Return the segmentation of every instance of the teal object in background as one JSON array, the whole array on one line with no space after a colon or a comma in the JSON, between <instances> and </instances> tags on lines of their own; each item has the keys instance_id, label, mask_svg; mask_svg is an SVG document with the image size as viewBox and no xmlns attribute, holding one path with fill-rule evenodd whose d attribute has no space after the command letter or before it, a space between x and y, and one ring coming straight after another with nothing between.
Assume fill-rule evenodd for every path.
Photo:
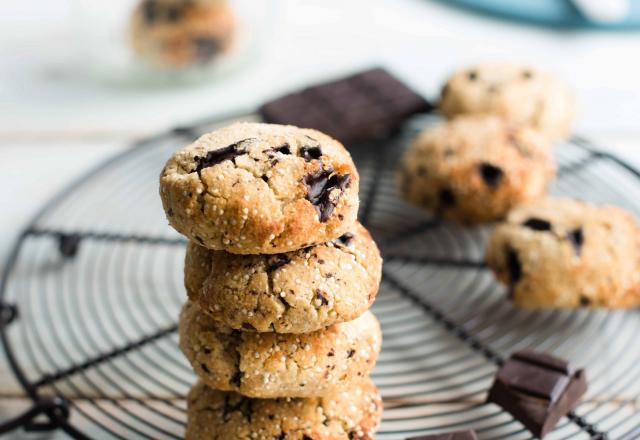
<instances>
[{"instance_id":1,"label":"teal object in background","mask_svg":"<svg viewBox=\"0 0 640 440\"><path fill-rule=\"evenodd\" d=\"M640 0L630 0L630 9L626 17L620 21L613 23L601 23L590 20L584 17L571 1L567 0L443 0L446 4L466 7L489 15L507 19L513 19L525 22L553 27L568 28L588 28L610 30L640 30Z\"/></svg>"}]
</instances>

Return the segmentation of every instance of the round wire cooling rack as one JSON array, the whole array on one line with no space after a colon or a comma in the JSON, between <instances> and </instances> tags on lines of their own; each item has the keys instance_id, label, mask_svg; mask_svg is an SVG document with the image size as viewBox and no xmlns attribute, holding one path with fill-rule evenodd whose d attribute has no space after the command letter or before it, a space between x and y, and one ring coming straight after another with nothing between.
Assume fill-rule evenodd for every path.
<instances>
[{"instance_id":1,"label":"round wire cooling rack","mask_svg":"<svg viewBox=\"0 0 640 440\"><path fill-rule=\"evenodd\" d=\"M157 193L157 176L169 154L188 140L232 119L225 118L178 129L147 140L89 172L47 204L20 236L9 259L0 286L0 335L12 370L34 405L28 412L0 426L0 434L18 426L31 430L61 429L78 438L180 438L184 431L186 406L184 396L196 378L177 347L176 320L185 296L182 280L183 248L186 241L167 226ZM580 404L547 438L555 439L640 438L640 317L637 311L525 311L514 308L483 263L484 246L490 227L464 228L441 222L403 203L394 190L395 159L416 131L430 123L430 117L412 119L403 132L389 142L355 147L352 152L361 174L361 221L372 231L385 257L382 285L373 310L383 324L384 344L373 378L384 396L385 412L378 439L398 439L446 430L475 429L481 439L531 439L531 433L497 406L483 403L497 366L512 352L526 347L553 353L585 368L591 388ZM592 147L585 139L575 138L555 150L560 172L552 193L618 204L640 215L640 173L617 158Z\"/></svg>"}]
</instances>

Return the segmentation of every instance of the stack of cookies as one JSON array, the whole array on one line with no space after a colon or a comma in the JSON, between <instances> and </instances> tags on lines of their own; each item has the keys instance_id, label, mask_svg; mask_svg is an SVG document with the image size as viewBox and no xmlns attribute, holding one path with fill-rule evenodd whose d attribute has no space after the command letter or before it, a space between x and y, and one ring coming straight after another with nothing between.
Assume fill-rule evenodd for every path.
<instances>
[{"instance_id":1,"label":"stack of cookies","mask_svg":"<svg viewBox=\"0 0 640 440\"><path fill-rule=\"evenodd\" d=\"M185 283L189 299L182 311L179 324L180 346L200 380L188 394L187 439L371 439L379 424L382 408L380 396L369 377L381 348L381 331L377 320L368 310L376 296L381 276L381 258L376 245L365 228L357 222L359 176L351 157L340 143L318 131L288 126L248 123L238 123L207 134L172 156L161 173L160 193L170 225L190 239L185 260Z\"/></svg>"}]
</instances>

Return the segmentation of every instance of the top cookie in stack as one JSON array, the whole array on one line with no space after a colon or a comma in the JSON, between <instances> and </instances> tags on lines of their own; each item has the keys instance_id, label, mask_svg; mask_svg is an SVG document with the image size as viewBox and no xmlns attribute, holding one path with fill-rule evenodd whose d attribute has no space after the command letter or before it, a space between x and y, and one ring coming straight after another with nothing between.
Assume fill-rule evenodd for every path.
<instances>
[{"instance_id":1,"label":"top cookie in stack","mask_svg":"<svg viewBox=\"0 0 640 440\"><path fill-rule=\"evenodd\" d=\"M239 254L271 254L287 252L336 239L352 229L357 216L359 176L350 155L339 142L315 130L294 127L252 123L238 123L203 136L194 143L179 151L169 160L162 172L160 182L160 194L170 224L179 232L204 247Z\"/></svg>"}]
</instances>

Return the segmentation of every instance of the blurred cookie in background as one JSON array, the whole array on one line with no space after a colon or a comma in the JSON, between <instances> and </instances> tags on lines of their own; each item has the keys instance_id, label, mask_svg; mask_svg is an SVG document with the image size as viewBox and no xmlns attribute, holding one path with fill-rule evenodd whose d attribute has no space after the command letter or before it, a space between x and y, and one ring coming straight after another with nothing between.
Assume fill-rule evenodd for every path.
<instances>
[{"instance_id":1,"label":"blurred cookie in background","mask_svg":"<svg viewBox=\"0 0 640 440\"><path fill-rule=\"evenodd\" d=\"M504 217L514 205L542 197L555 174L555 168L550 152L550 146L545 137L529 127L515 128L497 116L487 115L470 115L458 117L425 130L416 139L401 160L398 175L399 188L402 195L408 202L432 212L436 216L462 224L470 225L498 220Z\"/></svg>"},{"instance_id":2,"label":"blurred cookie in background","mask_svg":"<svg viewBox=\"0 0 640 440\"><path fill-rule=\"evenodd\" d=\"M625 210L614 206L600 206L572 199L558 198L549 198L520 206L512 211L505 222L497 226L490 239L486 261L499 280L509 286L511 298L517 306L528 308L567 308L590 307L621 308L634 307L640 304L640 235L636 219Z\"/></svg>"},{"instance_id":3,"label":"blurred cookie in background","mask_svg":"<svg viewBox=\"0 0 640 440\"><path fill-rule=\"evenodd\" d=\"M550 74L530 67L513 64L481 64L458 72L451 77L442 89L439 107L440 112L449 118L457 115L487 113L496 114L513 124L529 125L542 133L553 141L570 137L575 116L575 102L566 85Z\"/></svg>"},{"instance_id":4,"label":"blurred cookie in background","mask_svg":"<svg viewBox=\"0 0 640 440\"><path fill-rule=\"evenodd\" d=\"M233 42L236 26L233 10L225 0L143 0L135 10L131 20L131 43L135 52L140 58L157 67L168 68L184 68L195 65L206 65L213 62L219 55L229 50Z\"/></svg>"}]
</instances>

